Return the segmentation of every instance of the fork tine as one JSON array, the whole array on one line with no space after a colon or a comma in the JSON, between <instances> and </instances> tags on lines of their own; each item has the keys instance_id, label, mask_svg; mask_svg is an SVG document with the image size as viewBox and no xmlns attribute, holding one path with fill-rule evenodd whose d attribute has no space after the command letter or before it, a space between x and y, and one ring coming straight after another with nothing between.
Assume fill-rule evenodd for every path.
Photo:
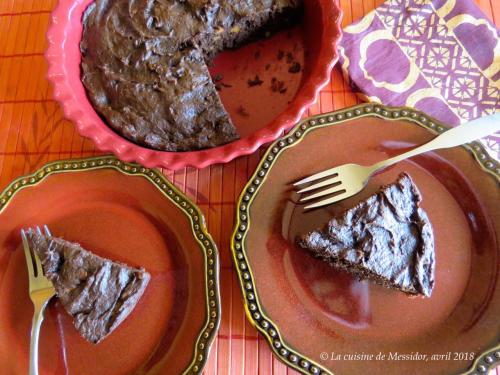
<instances>
[{"instance_id":1,"label":"fork tine","mask_svg":"<svg viewBox=\"0 0 500 375\"><path fill-rule=\"evenodd\" d=\"M52 237L52 235L47 225L42 226L44 227L44 231L46 236L48 237Z\"/></svg>"},{"instance_id":2,"label":"fork tine","mask_svg":"<svg viewBox=\"0 0 500 375\"><path fill-rule=\"evenodd\" d=\"M41 277L44 276L43 270L40 259L39 258L37 254L33 250L33 257L35 261L37 269L37 273L36 275L37 277Z\"/></svg>"},{"instance_id":3,"label":"fork tine","mask_svg":"<svg viewBox=\"0 0 500 375\"><path fill-rule=\"evenodd\" d=\"M337 173L337 176L325 180L311 185L298 191L297 193L300 194L304 193L308 191L315 190L321 187L332 185L336 183L340 182L340 177Z\"/></svg>"},{"instance_id":4,"label":"fork tine","mask_svg":"<svg viewBox=\"0 0 500 375\"><path fill-rule=\"evenodd\" d=\"M310 200L321 197L327 195L333 194L339 192L346 189L342 189L342 184L329 188L325 189L313 194L307 195L300 199L301 202Z\"/></svg>"},{"instance_id":5,"label":"fork tine","mask_svg":"<svg viewBox=\"0 0 500 375\"><path fill-rule=\"evenodd\" d=\"M27 238L24 229L21 229L21 235L24 253L26 260L27 265L29 274L31 276L35 275L34 274L33 264L32 257Z\"/></svg>"},{"instance_id":6,"label":"fork tine","mask_svg":"<svg viewBox=\"0 0 500 375\"><path fill-rule=\"evenodd\" d=\"M43 276L43 272L42 265L40 262L40 260L34 250L33 251L33 258L35 262L36 270L35 269L36 275L37 277L42 276ZM36 227L36 232L41 236L43 236L42 231L38 225Z\"/></svg>"},{"instance_id":7,"label":"fork tine","mask_svg":"<svg viewBox=\"0 0 500 375\"><path fill-rule=\"evenodd\" d=\"M297 186L310 182L329 176L336 173L337 168L332 168L327 170L326 170L307 177L298 181L292 185Z\"/></svg>"},{"instance_id":8,"label":"fork tine","mask_svg":"<svg viewBox=\"0 0 500 375\"><path fill-rule=\"evenodd\" d=\"M309 209L316 208L334 203L335 203L349 197L347 191L340 194L334 196L330 198L324 199L315 203L305 206L304 209Z\"/></svg>"}]
</instances>

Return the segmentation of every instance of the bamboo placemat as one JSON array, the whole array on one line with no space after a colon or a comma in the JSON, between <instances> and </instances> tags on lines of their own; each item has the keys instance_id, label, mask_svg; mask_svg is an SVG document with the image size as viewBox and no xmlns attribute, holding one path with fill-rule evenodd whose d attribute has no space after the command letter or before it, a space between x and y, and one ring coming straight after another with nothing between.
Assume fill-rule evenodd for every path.
<instances>
[{"instance_id":1,"label":"bamboo placemat","mask_svg":"<svg viewBox=\"0 0 500 375\"><path fill-rule=\"evenodd\" d=\"M56 4L57 0L0 0L0 191L13 179L32 171L51 160L85 157L99 154L91 142L79 136L70 122L64 119L61 108L52 98L52 90L45 78L47 67L43 55L46 48L45 32L48 26L50 13ZM296 373L274 358L266 343L246 320L238 282L232 264L229 248L229 239L232 231L235 202L247 179L252 174L261 154L257 152L249 156L240 158L224 165L216 165L199 170L188 168L175 172L163 171L168 177L200 206L206 217L209 229L220 250L221 258L221 284L222 320L220 330L212 348L210 357L205 374L271 374L280 375ZM322 91L318 102L309 109L308 116L353 105L359 101L345 83L338 69L334 69L330 84ZM344 13L343 25L348 25L380 4L382 0L340 0ZM500 2L496 0L476 0L483 11L498 27L500 20ZM489 375L500 375L498 368Z\"/></svg>"}]
</instances>

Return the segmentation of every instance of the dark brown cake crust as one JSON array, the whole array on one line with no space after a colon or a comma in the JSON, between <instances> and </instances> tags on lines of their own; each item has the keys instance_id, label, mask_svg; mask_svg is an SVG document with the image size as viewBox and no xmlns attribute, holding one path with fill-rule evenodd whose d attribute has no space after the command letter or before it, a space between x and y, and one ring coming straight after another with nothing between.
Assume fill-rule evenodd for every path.
<instances>
[{"instance_id":1,"label":"dark brown cake crust","mask_svg":"<svg viewBox=\"0 0 500 375\"><path fill-rule=\"evenodd\" d=\"M83 20L84 29L80 47L82 54L82 80L92 104L114 130L137 144L163 151L180 151L197 150L217 146L238 139L237 132L221 102L205 62L222 49L234 47L248 39L255 31L278 16L298 7L302 0L228 0L224 1L178 0L96 0L85 12Z\"/></svg>"},{"instance_id":2,"label":"dark brown cake crust","mask_svg":"<svg viewBox=\"0 0 500 375\"><path fill-rule=\"evenodd\" d=\"M91 343L98 343L113 331L133 310L148 284L151 276L146 271L129 267L123 264L108 260L91 253L77 244L59 238L42 236L33 231L28 231L27 236L30 246L37 254L41 261L44 274L54 285L58 297L67 312L73 317L75 326L82 336Z\"/></svg>"},{"instance_id":3,"label":"dark brown cake crust","mask_svg":"<svg viewBox=\"0 0 500 375\"><path fill-rule=\"evenodd\" d=\"M361 278L370 279L380 284L412 294L430 296L434 286L434 270L435 266L434 239L431 225L426 214L420 207L421 195L408 174L402 173L396 182L383 187L379 192L371 196L332 220L321 230L314 231L298 239L298 244L337 268L345 270Z\"/></svg>"}]
</instances>

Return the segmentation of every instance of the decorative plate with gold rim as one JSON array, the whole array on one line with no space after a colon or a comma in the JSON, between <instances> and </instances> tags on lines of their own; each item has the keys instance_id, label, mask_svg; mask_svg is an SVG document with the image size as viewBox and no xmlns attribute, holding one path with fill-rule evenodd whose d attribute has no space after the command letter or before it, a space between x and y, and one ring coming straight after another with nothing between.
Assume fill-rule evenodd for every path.
<instances>
[{"instance_id":1,"label":"decorative plate with gold rim","mask_svg":"<svg viewBox=\"0 0 500 375\"><path fill-rule=\"evenodd\" d=\"M274 352L283 362L305 374L356 374L368 371L372 374L406 374L483 373L500 362L500 296L499 257L500 213L498 209L500 165L489 157L478 142L461 147L429 153L400 163L373 177L365 190L353 197L325 208L305 212L290 184L301 178L333 166L350 162L369 164L400 153L428 141L447 128L424 114L408 108L391 108L369 103L355 107L317 116L303 121L285 136L270 146L242 193L238 203L236 228L232 240L232 250L241 285L248 318L265 337ZM422 206L426 211L433 226L436 254L436 284L431 298L412 298L402 293L355 278L331 267L294 245L297 236L323 225L330 218L376 191L381 185L393 182L402 170L410 174L423 196Z\"/></svg>"},{"instance_id":2,"label":"decorative plate with gold rim","mask_svg":"<svg viewBox=\"0 0 500 375\"><path fill-rule=\"evenodd\" d=\"M33 309L28 293L28 278L19 233L21 228L47 223L54 235L77 242L99 255L134 266L144 267L152 277L147 289L132 313L111 335L98 345L92 345L85 341L72 326L72 320L55 300L46 312L40 339L40 374L160 374L200 373L205 363L220 320L218 251L206 228L204 218L199 209L158 171L120 161L114 157L105 156L86 159L51 162L32 174L15 180L0 195L0 366L3 374L19 374L28 372L29 336Z\"/></svg>"}]
</instances>

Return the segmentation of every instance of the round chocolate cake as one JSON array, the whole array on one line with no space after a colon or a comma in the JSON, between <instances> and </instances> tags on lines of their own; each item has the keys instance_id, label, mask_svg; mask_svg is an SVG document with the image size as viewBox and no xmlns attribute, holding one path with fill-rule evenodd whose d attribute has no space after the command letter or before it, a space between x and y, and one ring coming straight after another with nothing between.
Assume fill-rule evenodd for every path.
<instances>
[{"instance_id":1,"label":"round chocolate cake","mask_svg":"<svg viewBox=\"0 0 500 375\"><path fill-rule=\"evenodd\" d=\"M300 7L300 0L234 0L230 1L164 0L97 0L87 8L83 18L84 29L80 46L82 55L82 80L90 100L96 110L116 132L137 144L162 151L183 151L196 150L218 146L238 139L238 134L219 97L208 70L207 63L223 48L232 48L242 43L267 25L275 23L282 17L288 17Z\"/></svg>"}]
</instances>

